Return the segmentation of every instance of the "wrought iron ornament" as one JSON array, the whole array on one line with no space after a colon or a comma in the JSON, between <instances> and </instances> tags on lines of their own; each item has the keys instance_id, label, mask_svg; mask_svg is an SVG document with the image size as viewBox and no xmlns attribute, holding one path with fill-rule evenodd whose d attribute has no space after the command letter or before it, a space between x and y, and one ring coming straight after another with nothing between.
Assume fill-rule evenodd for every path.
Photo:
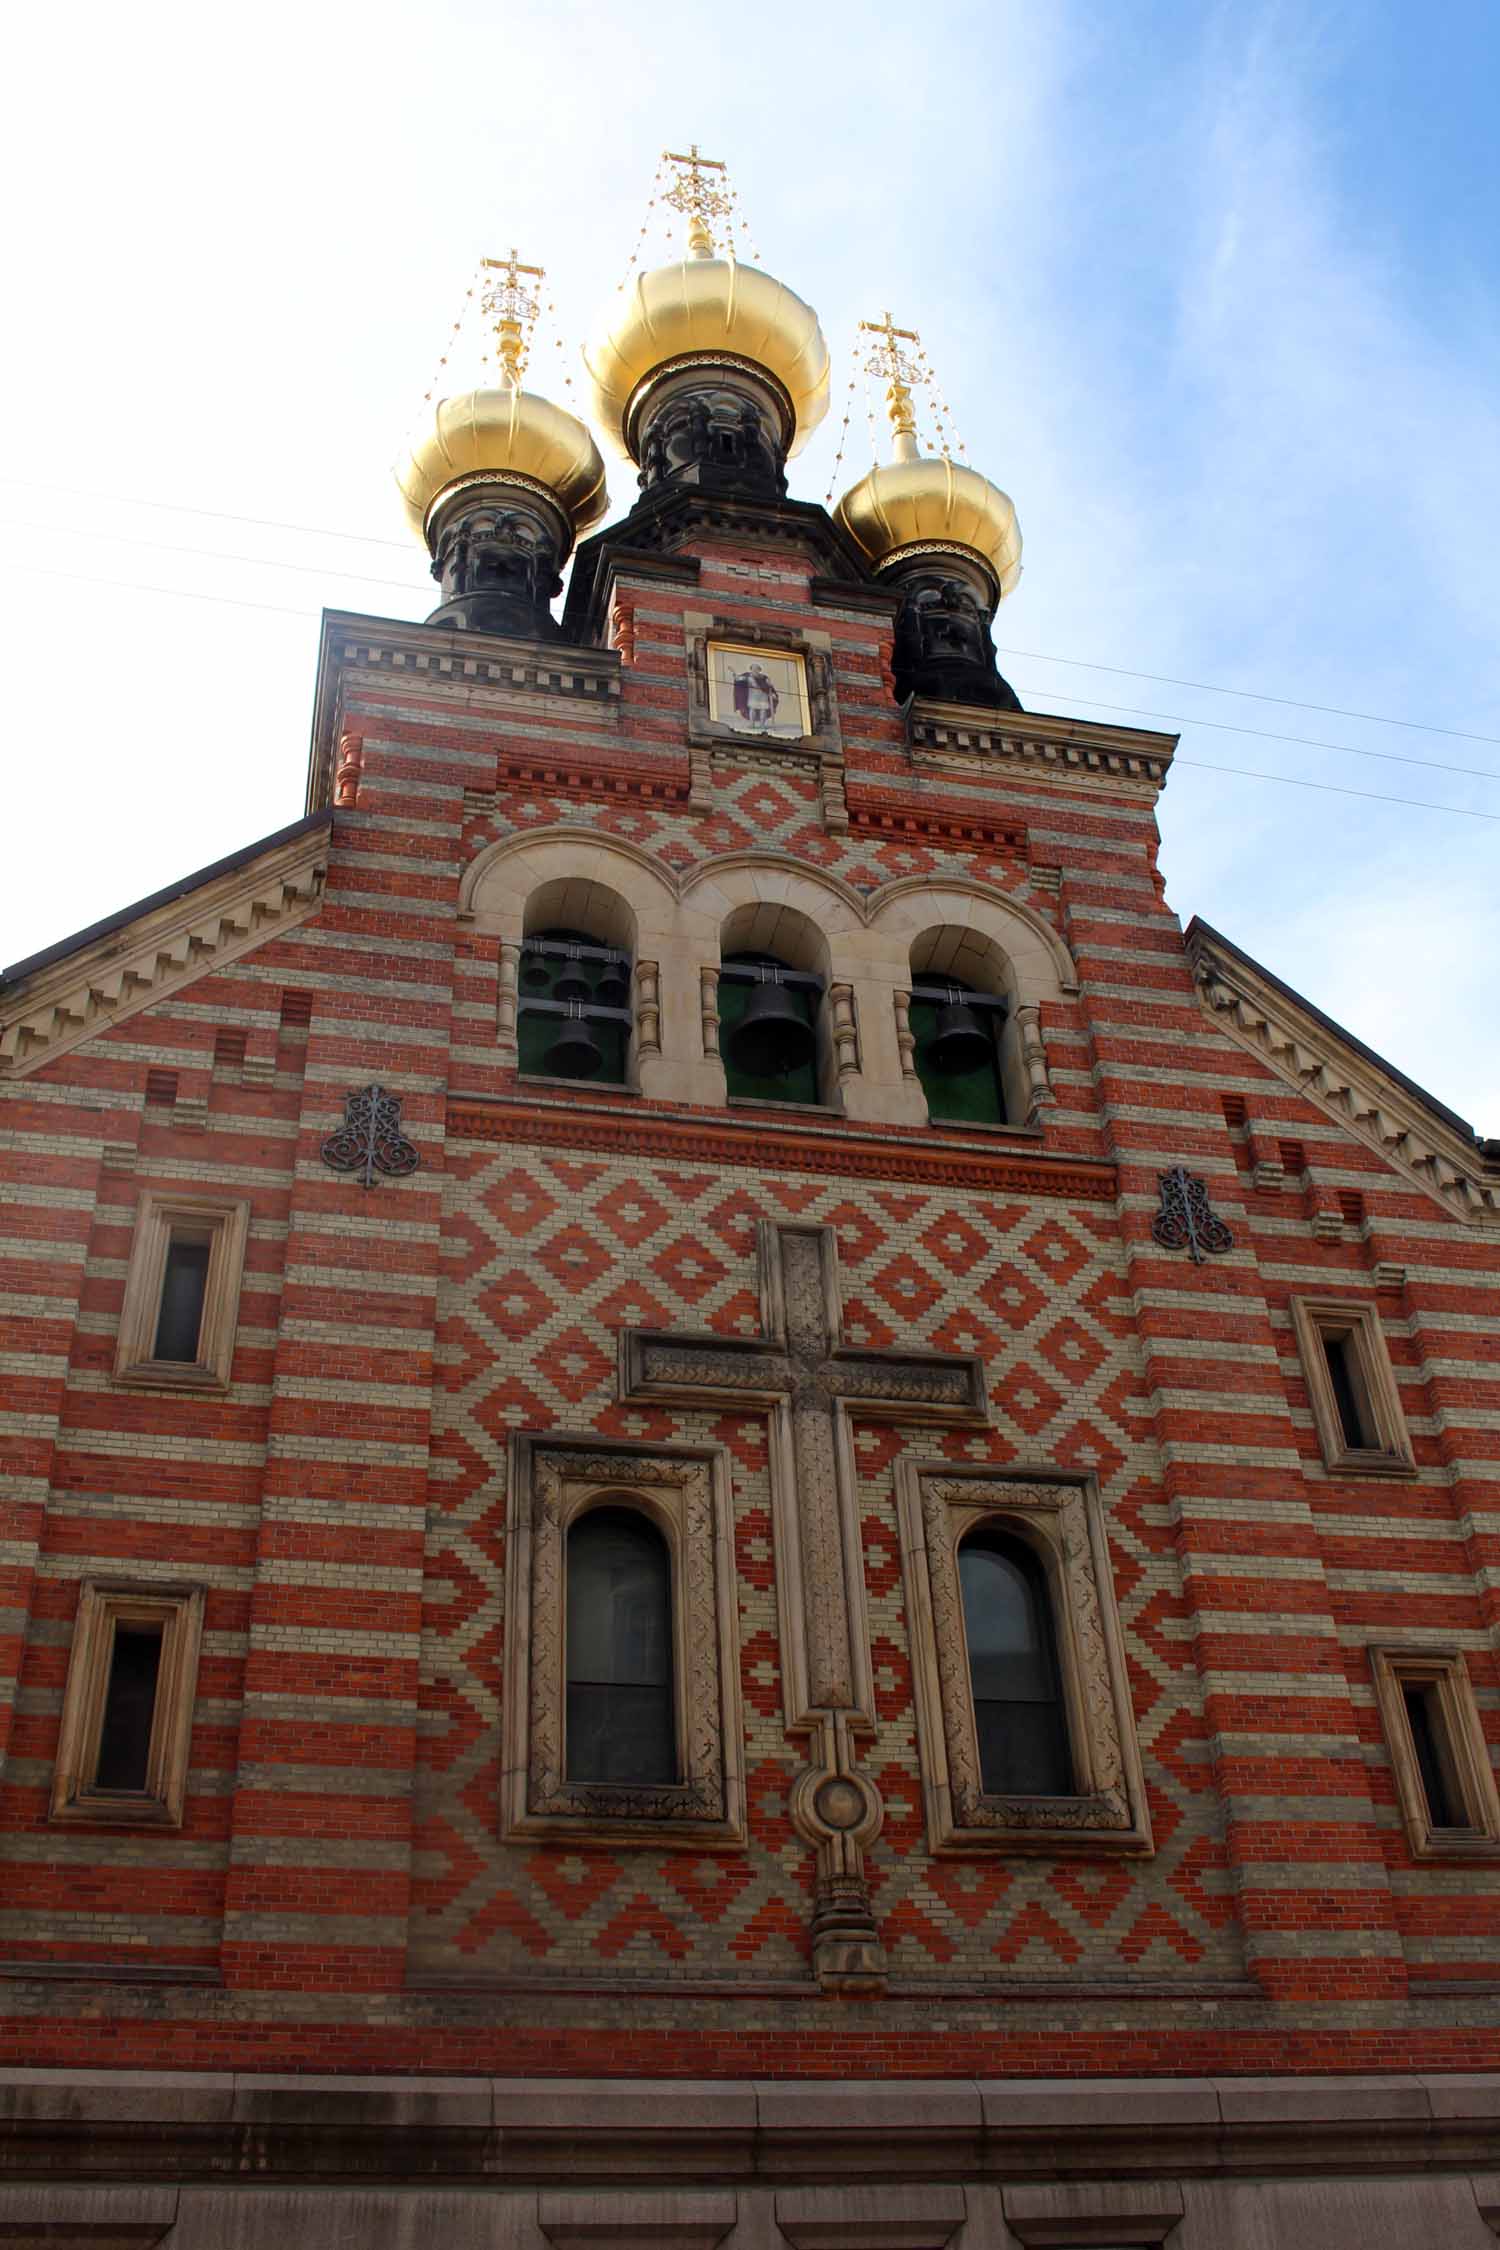
<instances>
[{"instance_id":1,"label":"wrought iron ornament","mask_svg":"<svg viewBox=\"0 0 1500 2250\"><path fill-rule=\"evenodd\" d=\"M1212 1211L1205 1182L1179 1165L1159 1175L1162 1206L1152 1221L1152 1234L1157 1243L1168 1249L1187 1248L1194 1263L1202 1263L1207 1254L1224 1252L1233 1248L1233 1237L1227 1225Z\"/></svg>"},{"instance_id":2,"label":"wrought iron ornament","mask_svg":"<svg viewBox=\"0 0 1500 2250\"><path fill-rule=\"evenodd\" d=\"M345 1119L343 1125L322 1143L322 1160L334 1170L347 1174L360 1173L364 1187L373 1186L377 1172L392 1178L404 1177L417 1169L421 1158L415 1145L400 1133L400 1101L378 1084L371 1084L345 1096Z\"/></svg>"}]
</instances>

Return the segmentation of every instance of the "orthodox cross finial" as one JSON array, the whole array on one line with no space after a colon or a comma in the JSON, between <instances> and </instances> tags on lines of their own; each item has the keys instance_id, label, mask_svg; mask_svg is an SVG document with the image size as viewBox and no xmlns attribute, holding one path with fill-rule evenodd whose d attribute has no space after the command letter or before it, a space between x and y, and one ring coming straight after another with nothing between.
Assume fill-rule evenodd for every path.
<instances>
[{"instance_id":1,"label":"orthodox cross finial","mask_svg":"<svg viewBox=\"0 0 1500 2250\"><path fill-rule=\"evenodd\" d=\"M688 253L695 258L708 258L714 254L714 243L708 220L729 216L732 206L726 178L722 186L704 178L705 173L727 174L725 162L701 157L697 143L692 143L687 154L664 150L663 161L679 168L673 184L662 199L688 219Z\"/></svg>"},{"instance_id":2,"label":"orthodox cross finial","mask_svg":"<svg viewBox=\"0 0 1500 2250\"><path fill-rule=\"evenodd\" d=\"M525 276L540 284L546 270L539 266L521 263L518 251L513 247L504 259L483 257L480 269L496 278L486 281L480 307L485 318L493 322L503 384L510 389L518 389L528 353L528 330L537 318L540 308L539 290L526 288L521 277Z\"/></svg>"},{"instance_id":3,"label":"orthodox cross finial","mask_svg":"<svg viewBox=\"0 0 1500 2250\"><path fill-rule=\"evenodd\" d=\"M896 326L888 309L878 321L860 320L859 330L878 339L864 361L865 372L884 378L887 388L887 408L894 435L894 450L897 460L916 457L916 428L911 386L923 379L923 369L914 352L903 351L902 345L921 346L918 332Z\"/></svg>"}]
</instances>

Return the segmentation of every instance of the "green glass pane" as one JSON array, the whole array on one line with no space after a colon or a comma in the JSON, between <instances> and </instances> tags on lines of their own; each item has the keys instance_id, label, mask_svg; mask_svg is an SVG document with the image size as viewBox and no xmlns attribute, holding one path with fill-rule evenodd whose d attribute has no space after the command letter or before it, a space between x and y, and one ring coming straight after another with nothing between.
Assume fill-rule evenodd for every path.
<instances>
[{"instance_id":1,"label":"green glass pane","mask_svg":"<svg viewBox=\"0 0 1500 2250\"><path fill-rule=\"evenodd\" d=\"M930 1116L933 1120L993 1124L1006 1122L997 1053L974 1070L960 1073L941 1072L933 1067L925 1058L937 1028L940 1004L913 1000L910 1011L910 1024L916 1044L917 1073L927 1099ZM993 1032L995 1018L988 1012L980 1012L979 1021Z\"/></svg>"},{"instance_id":2,"label":"green glass pane","mask_svg":"<svg viewBox=\"0 0 1500 2250\"><path fill-rule=\"evenodd\" d=\"M520 1075L560 1076L551 1063L550 1053L569 1021L562 1015L527 1008L527 1000L577 1000L586 1006L603 976L620 973L610 963L523 952L517 1034ZM600 1054L599 1067L585 1078L571 1081L583 1085L624 1084L628 1049L628 1026L624 1023L589 1016L585 1020Z\"/></svg>"},{"instance_id":3,"label":"green glass pane","mask_svg":"<svg viewBox=\"0 0 1500 2250\"><path fill-rule=\"evenodd\" d=\"M752 994L759 988L754 984L722 977L718 990L721 1054L724 1060L728 1096L738 1099L818 1104L816 1057L787 1074L775 1077L754 1076L736 1068L732 1062L730 1032L742 1017ZM781 989L792 999L804 1021L812 1022L811 995L801 988L786 986Z\"/></svg>"}]
</instances>

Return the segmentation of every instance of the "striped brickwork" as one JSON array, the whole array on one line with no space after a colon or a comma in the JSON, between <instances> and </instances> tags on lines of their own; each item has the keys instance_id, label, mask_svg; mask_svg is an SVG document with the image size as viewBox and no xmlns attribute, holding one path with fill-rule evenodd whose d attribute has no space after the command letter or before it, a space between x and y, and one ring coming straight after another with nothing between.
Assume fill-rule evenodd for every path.
<instances>
[{"instance_id":1,"label":"striped brickwork","mask_svg":"<svg viewBox=\"0 0 1500 2250\"><path fill-rule=\"evenodd\" d=\"M838 2076L1487 2067L1500 1995L1500 1858L1413 1860L1374 1703L1370 1643L1461 1646L1492 1743L1500 1744L1495 1647L1500 1228L1429 1191L1207 1009L1157 879L1144 739L1077 722L1035 758L995 756L961 738L915 748L890 696L888 618L812 584L806 556L702 536L697 579L619 568L611 605L628 663L352 619L330 620L315 774L341 732L360 738L358 801L333 810L314 909L154 997L100 1001L100 1027L3 1078L7 1616L0 1640L0 1957L10 1977L0 2051L17 2064ZM680 886L713 863L795 864L866 916L901 882L978 886L1067 950L1077 975L1042 1011L1053 1102L1039 1131L967 1132L705 1107L519 1082L497 1045L499 942L464 910L463 875L481 852L566 829L598 880L621 851ZM547 1431L725 1446L731 1460L749 1831L743 1850L502 1842L499 1803L508 1438ZM784 1728L764 1418L617 1401L620 1328L757 1332L756 1219L833 1227L850 1341L980 1354L994 1407L987 1432L856 1427L884 1829L867 1854L891 1989L861 2003L820 1998L809 1969L810 1850L787 1813L803 1749ZM1147 1858L932 1857L926 1843L893 1477L902 1459L1091 1470L1101 1489L1155 1845ZM208 1588L185 1825L127 1836L46 1817L78 1582L107 1576ZM248 1197L252 1212L231 1385L223 1397L124 1389L112 1375L135 1201L144 1187ZM688 636L704 614L828 644L848 818L830 818L827 777L773 751L691 753L687 735ZM1323 1467L1290 1315L1299 1292L1377 1302L1416 1459L1411 1477L1337 1477ZM321 1161L348 1092L376 1080L398 1098L420 1169L368 1189ZM1235 1245L1199 1264L1153 1241L1159 1172L1181 1163L1203 1178Z\"/></svg>"}]
</instances>

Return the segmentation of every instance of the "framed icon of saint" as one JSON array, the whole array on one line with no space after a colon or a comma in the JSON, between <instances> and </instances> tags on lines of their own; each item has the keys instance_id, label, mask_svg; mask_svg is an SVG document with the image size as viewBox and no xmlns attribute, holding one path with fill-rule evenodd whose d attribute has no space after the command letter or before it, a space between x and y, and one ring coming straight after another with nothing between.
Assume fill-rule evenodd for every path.
<instances>
[{"instance_id":1,"label":"framed icon of saint","mask_svg":"<svg viewBox=\"0 0 1500 2250\"><path fill-rule=\"evenodd\" d=\"M798 741L811 732L804 658L799 654L711 640L707 650L709 718L747 736Z\"/></svg>"}]
</instances>

